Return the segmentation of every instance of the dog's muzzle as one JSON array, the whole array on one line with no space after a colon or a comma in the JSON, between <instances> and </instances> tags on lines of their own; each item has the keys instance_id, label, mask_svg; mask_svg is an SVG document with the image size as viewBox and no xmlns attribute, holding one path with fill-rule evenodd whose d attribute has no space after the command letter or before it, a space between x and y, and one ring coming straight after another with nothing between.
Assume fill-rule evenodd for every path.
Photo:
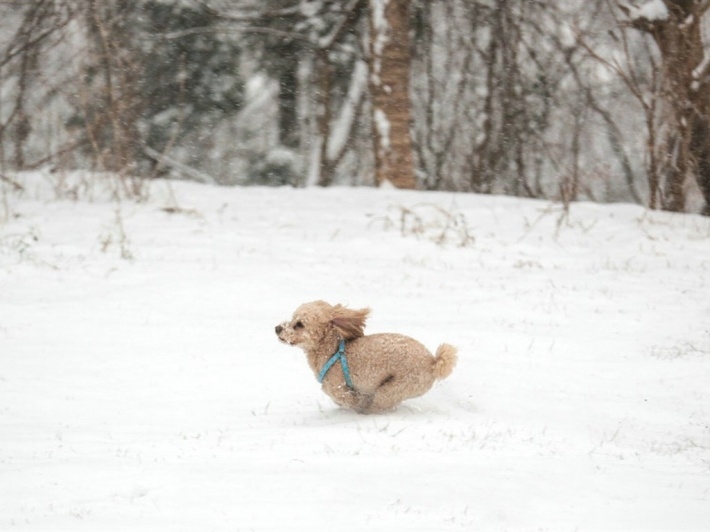
<instances>
[{"instance_id":1,"label":"dog's muzzle","mask_svg":"<svg viewBox=\"0 0 710 532\"><path fill-rule=\"evenodd\" d=\"M295 345L294 342L288 340L281 336L285 329L286 328L282 325L277 325L275 328L275 332L279 340L280 341L289 345Z\"/></svg>"}]
</instances>

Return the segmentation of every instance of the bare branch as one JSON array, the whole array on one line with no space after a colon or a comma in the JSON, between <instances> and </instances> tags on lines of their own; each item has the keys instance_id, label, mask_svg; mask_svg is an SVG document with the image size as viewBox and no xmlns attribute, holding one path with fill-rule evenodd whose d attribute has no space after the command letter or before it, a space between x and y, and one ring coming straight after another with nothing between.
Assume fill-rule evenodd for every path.
<instances>
[{"instance_id":1,"label":"bare branch","mask_svg":"<svg viewBox=\"0 0 710 532\"><path fill-rule=\"evenodd\" d=\"M27 170L34 170L53 162L59 157L78 149L89 143L85 140L70 140L56 150L33 162L26 164L24 168Z\"/></svg>"},{"instance_id":2,"label":"bare branch","mask_svg":"<svg viewBox=\"0 0 710 532\"><path fill-rule=\"evenodd\" d=\"M280 30L263 25L266 21L276 18L292 17L297 20L305 19L298 5L292 7L274 10L235 13L222 11L209 6L205 0L195 0L197 4L201 6L214 16L226 22L235 23L248 23L248 25L234 27L243 33L262 34L296 40L314 47L322 49L327 49L340 39L345 32L349 29L357 18L357 14L364 5L366 0L349 0L347 4L340 9L329 11L333 14L341 15L341 17L328 34L318 39L315 43L307 36L296 32ZM175 39L190 35L215 30L208 28L194 28L185 30L166 33L161 36L167 39Z\"/></svg>"},{"instance_id":3,"label":"bare branch","mask_svg":"<svg viewBox=\"0 0 710 532\"><path fill-rule=\"evenodd\" d=\"M246 34L261 34L297 40L307 45L315 46L307 36L296 32L290 32L262 26L243 26L221 27L210 27L208 26L155 34L152 35L168 40L175 40L194 35L207 34L215 34L219 33L230 34L236 31Z\"/></svg>"},{"instance_id":4,"label":"bare branch","mask_svg":"<svg viewBox=\"0 0 710 532\"><path fill-rule=\"evenodd\" d=\"M19 29L4 57L0 58L0 68L4 67L16 57L24 53L29 49L37 46L53 34L67 26L71 21L71 15L65 17L65 19L32 36L34 28L26 28L24 23ZM36 27L38 22L33 21Z\"/></svg>"},{"instance_id":5,"label":"bare branch","mask_svg":"<svg viewBox=\"0 0 710 532\"><path fill-rule=\"evenodd\" d=\"M13 187L15 191L21 192L24 191L24 187L17 182L3 174L0 174L0 181L5 182L9 184Z\"/></svg>"},{"instance_id":6,"label":"bare branch","mask_svg":"<svg viewBox=\"0 0 710 532\"><path fill-rule=\"evenodd\" d=\"M326 49L339 39L342 34L350 27L356 17L355 16L359 8L363 6L363 0L351 0L343 11L344 16L342 18L329 34L319 40L317 45L321 48Z\"/></svg>"},{"instance_id":7,"label":"bare branch","mask_svg":"<svg viewBox=\"0 0 710 532\"><path fill-rule=\"evenodd\" d=\"M263 11L258 11L226 12L210 6L206 0L193 0L196 4L200 6L212 15L218 18L234 22L254 22L265 19L279 17L292 16L300 14L300 6L296 5L286 8Z\"/></svg>"},{"instance_id":8,"label":"bare branch","mask_svg":"<svg viewBox=\"0 0 710 532\"><path fill-rule=\"evenodd\" d=\"M212 176L169 157L165 153L161 153L147 146L143 146L143 150L146 155L157 162L158 164L170 166L179 172L201 183L213 184L213 185L219 182Z\"/></svg>"}]
</instances>

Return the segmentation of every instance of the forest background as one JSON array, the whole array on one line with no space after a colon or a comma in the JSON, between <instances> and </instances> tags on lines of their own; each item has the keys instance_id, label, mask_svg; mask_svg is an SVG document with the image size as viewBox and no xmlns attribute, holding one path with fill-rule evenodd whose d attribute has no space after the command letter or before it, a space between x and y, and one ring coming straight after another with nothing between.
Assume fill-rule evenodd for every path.
<instances>
[{"instance_id":1,"label":"forest background","mask_svg":"<svg viewBox=\"0 0 710 532\"><path fill-rule=\"evenodd\" d=\"M403 188L504 194L564 201L630 202L673 211L710 213L710 56L707 52L710 0L613 1L483 0L8 0L0 2L0 179L13 188L23 188L21 171L41 169L58 175L77 168L112 173L118 192L140 198L150 178L171 177L224 185L392 185Z\"/></svg>"}]
</instances>

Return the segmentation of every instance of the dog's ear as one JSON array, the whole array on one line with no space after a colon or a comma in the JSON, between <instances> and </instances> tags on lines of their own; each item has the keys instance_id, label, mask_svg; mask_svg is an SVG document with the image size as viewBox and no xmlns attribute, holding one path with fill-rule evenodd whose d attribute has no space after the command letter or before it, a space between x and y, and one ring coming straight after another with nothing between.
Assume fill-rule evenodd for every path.
<instances>
[{"instance_id":1,"label":"dog's ear","mask_svg":"<svg viewBox=\"0 0 710 532\"><path fill-rule=\"evenodd\" d=\"M331 322L341 338L345 340L349 340L364 336L364 332L365 322L370 311L369 308L353 310L338 304L333 309L333 317Z\"/></svg>"}]
</instances>

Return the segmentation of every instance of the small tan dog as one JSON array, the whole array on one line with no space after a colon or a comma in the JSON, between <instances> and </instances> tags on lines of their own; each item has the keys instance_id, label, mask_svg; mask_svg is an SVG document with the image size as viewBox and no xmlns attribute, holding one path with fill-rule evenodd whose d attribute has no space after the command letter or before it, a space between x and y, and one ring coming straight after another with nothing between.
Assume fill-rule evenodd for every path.
<instances>
[{"instance_id":1,"label":"small tan dog","mask_svg":"<svg viewBox=\"0 0 710 532\"><path fill-rule=\"evenodd\" d=\"M282 342L299 347L305 351L309 365L325 391L338 405L353 409L359 413L376 413L392 409L403 401L426 393L437 379L442 379L450 375L457 361L456 348L447 344L439 345L435 357L418 341L403 335L386 333L365 336L363 331L370 309L351 310L341 305L333 306L323 301L315 301L300 306L295 312L292 319L275 327L276 334Z\"/></svg>"}]
</instances>

